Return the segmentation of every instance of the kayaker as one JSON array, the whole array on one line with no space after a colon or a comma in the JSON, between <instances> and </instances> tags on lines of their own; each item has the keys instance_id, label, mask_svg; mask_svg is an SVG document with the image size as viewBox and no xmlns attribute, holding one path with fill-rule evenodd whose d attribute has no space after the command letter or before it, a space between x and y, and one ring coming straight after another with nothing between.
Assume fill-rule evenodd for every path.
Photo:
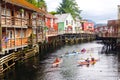
<instances>
[{"instance_id":1,"label":"kayaker","mask_svg":"<svg viewBox=\"0 0 120 80\"><path fill-rule=\"evenodd\" d=\"M95 61L95 58L91 58L91 61Z\"/></svg>"},{"instance_id":2,"label":"kayaker","mask_svg":"<svg viewBox=\"0 0 120 80\"><path fill-rule=\"evenodd\" d=\"M55 63L60 62L60 59L57 57L54 62Z\"/></svg>"},{"instance_id":3,"label":"kayaker","mask_svg":"<svg viewBox=\"0 0 120 80\"><path fill-rule=\"evenodd\" d=\"M84 48L80 51L83 53L87 52L86 51L86 49Z\"/></svg>"},{"instance_id":4,"label":"kayaker","mask_svg":"<svg viewBox=\"0 0 120 80\"><path fill-rule=\"evenodd\" d=\"M89 63L90 63L90 61L88 57L85 61Z\"/></svg>"},{"instance_id":5,"label":"kayaker","mask_svg":"<svg viewBox=\"0 0 120 80\"><path fill-rule=\"evenodd\" d=\"M91 58L92 64L93 65L96 63L95 58Z\"/></svg>"},{"instance_id":6,"label":"kayaker","mask_svg":"<svg viewBox=\"0 0 120 80\"><path fill-rule=\"evenodd\" d=\"M58 67L59 64L58 64L60 61L61 60L57 57L54 62L52 67Z\"/></svg>"}]
</instances>

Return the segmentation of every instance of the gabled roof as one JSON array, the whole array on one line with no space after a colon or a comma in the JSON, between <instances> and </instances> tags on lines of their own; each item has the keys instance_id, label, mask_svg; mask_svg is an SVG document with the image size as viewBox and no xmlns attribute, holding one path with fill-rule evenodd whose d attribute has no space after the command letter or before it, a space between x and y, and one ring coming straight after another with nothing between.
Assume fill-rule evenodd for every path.
<instances>
[{"instance_id":1,"label":"gabled roof","mask_svg":"<svg viewBox=\"0 0 120 80\"><path fill-rule=\"evenodd\" d=\"M12 4L20 6L24 8L26 8L30 10L35 11L40 13L43 12L41 13L46 13L46 12L38 8L25 0L2 0Z\"/></svg>"},{"instance_id":2,"label":"gabled roof","mask_svg":"<svg viewBox=\"0 0 120 80\"><path fill-rule=\"evenodd\" d=\"M68 16L69 14L70 16L70 13L67 13L63 14L56 14L55 16L58 20L58 22L64 22Z\"/></svg>"}]
</instances>

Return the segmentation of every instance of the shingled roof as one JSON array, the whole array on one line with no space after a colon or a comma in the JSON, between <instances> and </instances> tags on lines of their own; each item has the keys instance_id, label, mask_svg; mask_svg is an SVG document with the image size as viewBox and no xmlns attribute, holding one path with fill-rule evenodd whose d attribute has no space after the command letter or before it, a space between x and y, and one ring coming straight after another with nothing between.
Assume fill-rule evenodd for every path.
<instances>
[{"instance_id":1,"label":"shingled roof","mask_svg":"<svg viewBox=\"0 0 120 80\"><path fill-rule=\"evenodd\" d=\"M46 13L46 12L38 8L25 0L2 0L8 2L9 3L23 7L28 9L31 10L41 13L42 11L42 13Z\"/></svg>"}]
</instances>

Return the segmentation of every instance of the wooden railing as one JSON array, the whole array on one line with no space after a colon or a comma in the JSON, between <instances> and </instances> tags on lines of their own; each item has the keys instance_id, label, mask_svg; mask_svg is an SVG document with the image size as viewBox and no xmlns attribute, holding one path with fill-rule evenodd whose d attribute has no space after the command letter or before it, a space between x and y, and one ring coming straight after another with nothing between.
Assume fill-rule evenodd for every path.
<instances>
[{"instance_id":1,"label":"wooden railing","mask_svg":"<svg viewBox=\"0 0 120 80\"><path fill-rule=\"evenodd\" d=\"M43 21L42 21L39 19L30 19L18 17L8 16L2 15L1 18L1 22L2 26L7 27L12 27L10 26L19 27L24 27L22 28L26 27L25 28L28 26L37 26L35 27L39 26L43 26Z\"/></svg>"},{"instance_id":2,"label":"wooden railing","mask_svg":"<svg viewBox=\"0 0 120 80\"><path fill-rule=\"evenodd\" d=\"M41 20L39 19L30 19L31 24L30 25L38 27L36 26L43 26L43 24Z\"/></svg>"},{"instance_id":3,"label":"wooden railing","mask_svg":"<svg viewBox=\"0 0 120 80\"><path fill-rule=\"evenodd\" d=\"M46 34L46 36L53 36L58 35L58 31L47 31Z\"/></svg>"},{"instance_id":4,"label":"wooden railing","mask_svg":"<svg viewBox=\"0 0 120 80\"><path fill-rule=\"evenodd\" d=\"M2 48L5 49L9 48L13 48L26 45L28 44L28 38L17 38L15 39L8 39L8 41L6 43L3 39L2 42Z\"/></svg>"},{"instance_id":5,"label":"wooden railing","mask_svg":"<svg viewBox=\"0 0 120 80\"><path fill-rule=\"evenodd\" d=\"M2 15L1 18L1 25L12 25L12 18L10 16L6 16Z\"/></svg>"},{"instance_id":6,"label":"wooden railing","mask_svg":"<svg viewBox=\"0 0 120 80\"><path fill-rule=\"evenodd\" d=\"M28 23L28 20L27 19L15 17L2 15L1 20L1 25L5 27L11 26L10 27L12 26L17 27L26 27Z\"/></svg>"}]
</instances>

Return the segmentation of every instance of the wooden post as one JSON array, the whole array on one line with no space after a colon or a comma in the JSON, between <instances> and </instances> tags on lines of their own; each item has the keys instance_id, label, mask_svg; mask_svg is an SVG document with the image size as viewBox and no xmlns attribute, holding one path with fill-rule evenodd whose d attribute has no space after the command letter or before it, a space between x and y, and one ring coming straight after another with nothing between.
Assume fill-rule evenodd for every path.
<instances>
[{"instance_id":1,"label":"wooden post","mask_svg":"<svg viewBox=\"0 0 120 80\"><path fill-rule=\"evenodd\" d=\"M40 14L37 14L36 17L36 44L38 41L38 29L39 25L38 24L39 19L38 15Z\"/></svg>"},{"instance_id":2,"label":"wooden post","mask_svg":"<svg viewBox=\"0 0 120 80\"><path fill-rule=\"evenodd\" d=\"M42 40L44 37L44 32L45 22L44 24L45 20L45 15L43 15L42 18L43 22L42 20L42 26L43 24L42 29ZM46 35L45 36L46 38Z\"/></svg>"},{"instance_id":3,"label":"wooden post","mask_svg":"<svg viewBox=\"0 0 120 80\"><path fill-rule=\"evenodd\" d=\"M2 6L2 1L0 0L0 52L2 52L2 29L1 22L1 18L2 8L1 4Z\"/></svg>"},{"instance_id":4,"label":"wooden post","mask_svg":"<svg viewBox=\"0 0 120 80\"><path fill-rule=\"evenodd\" d=\"M8 33L7 30L8 32L7 25L7 11L6 4L6 0L5 2L5 18L6 30L6 38L8 38ZM8 42L5 43L6 48L7 48ZM10 41L11 41L11 40L10 39Z\"/></svg>"},{"instance_id":5,"label":"wooden post","mask_svg":"<svg viewBox=\"0 0 120 80\"><path fill-rule=\"evenodd\" d=\"M22 25L23 27L22 23L23 19L22 21L23 18L22 17L23 13L21 11L21 19L20 17L21 21L21 46L23 45L22 42L23 38L22 40L23 36L23 34L22 36L23 32ZM22 47L22 48L23 48L24 47Z\"/></svg>"},{"instance_id":6,"label":"wooden post","mask_svg":"<svg viewBox=\"0 0 120 80\"><path fill-rule=\"evenodd\" d=\"M13 6L13 10L12 21L14 21L14 25L15 23L15 17L14 19L15 15L15 6L13 4L12 8ZM14 26L14 47L16 47L16 35L15 37L16 33L16 28ZM16 48L15 49L16 51Z\"/></svg>"}]
</instances>

